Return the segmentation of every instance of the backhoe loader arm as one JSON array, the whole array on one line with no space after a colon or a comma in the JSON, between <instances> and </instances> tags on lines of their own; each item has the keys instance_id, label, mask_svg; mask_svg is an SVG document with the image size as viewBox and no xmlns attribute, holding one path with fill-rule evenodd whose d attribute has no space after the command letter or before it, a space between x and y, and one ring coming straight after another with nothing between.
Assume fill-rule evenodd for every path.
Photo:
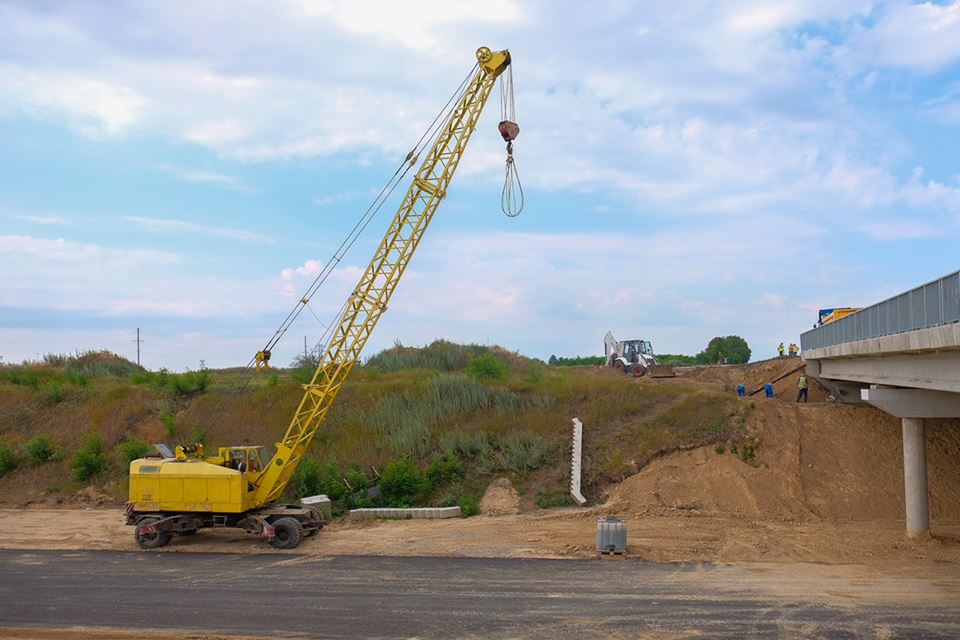
<instances>
[{"instance_id":1,"label":"backhoe loader arm","mask_svg":"<svg viewBox=\"0 0 960 640\"><path fill-rule=\"evenodd\" d=\"M482 46L477 52L478 67L462 98L453 109L419 169L378 249L347 303L310 383L304 386L305 393L284 437L276 446L276 452L257 483L256 505L261 506L278 500L322 423L381 315L385 312L391 296L433 216L442 201L497 78L512 63L508 50L494 52Z\"/></svg>"}]
</instances>

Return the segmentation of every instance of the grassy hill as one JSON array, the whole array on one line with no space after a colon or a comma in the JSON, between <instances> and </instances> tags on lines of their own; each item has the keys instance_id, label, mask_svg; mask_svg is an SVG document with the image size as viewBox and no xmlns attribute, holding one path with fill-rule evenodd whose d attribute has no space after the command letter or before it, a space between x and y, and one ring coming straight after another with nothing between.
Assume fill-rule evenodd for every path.
<instances>
[{"instance_id":1,"label":"grassy hill","mask_svg":"<svg viewBox=\"0 0 960 640\"><path fill-rule=\"evenodd\" d=\"M748 407L727 394L677 380L639 381L600 366L554 367L498 348L437 342L422 348L396 347L377 354L354 370L289 491L291 498L318 492L331 494L338 509L367 504L461 504L469 512L492 479L508 476L520 493L525 509L567 504L571 418L577 415L585 425L584 493L594 501L612 484L634 473L659 453L739 437ZM101 352L74 357L48 356L44 362L0 366L0 504L102 501L122 502L126 496L126 464L154 442L271 445L284 433L311 369L276 370L255 375L241 369L209 370L179 374L146 371L112 354ZM372 498L366 489L378 484L383 494Z\"/></svg>"}]
</instances>

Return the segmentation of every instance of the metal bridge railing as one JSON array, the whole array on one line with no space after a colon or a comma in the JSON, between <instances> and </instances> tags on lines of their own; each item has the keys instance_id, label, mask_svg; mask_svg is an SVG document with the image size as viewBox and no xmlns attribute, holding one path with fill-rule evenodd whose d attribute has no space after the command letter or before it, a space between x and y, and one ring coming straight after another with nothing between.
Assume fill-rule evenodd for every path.
<instances>
[{"instance_id":1,"label":"metal bridge railing","mask_svg":"<svg viewBox=\"0 0 960 640\"><path fill-rule=\"evenodd\" d=\"M865 308L853 314L801 334L801 350L806 351L866 339L943 325L960 321L960 270L921 286Z\"/></svg>"}]
</instances>

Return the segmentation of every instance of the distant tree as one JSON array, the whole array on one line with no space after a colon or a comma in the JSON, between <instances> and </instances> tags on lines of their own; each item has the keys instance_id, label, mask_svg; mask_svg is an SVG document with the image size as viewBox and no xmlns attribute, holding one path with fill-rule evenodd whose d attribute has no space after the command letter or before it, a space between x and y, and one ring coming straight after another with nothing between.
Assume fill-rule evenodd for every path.
<instances>
[{"instance_id":1,"label":"distant tree","mask_svg":"<svg viewBox=\"0 0 960 640\"><path fill-rule=\"evenodd\" d=\"M703 364L715 364L725 358L725 362L731 364L741 364L749 362L751 351L746 341L740 336L731 335L724 337L716 337L709 341L707 347L696 356L697 362Z\"/></svg>"}]
</instances>

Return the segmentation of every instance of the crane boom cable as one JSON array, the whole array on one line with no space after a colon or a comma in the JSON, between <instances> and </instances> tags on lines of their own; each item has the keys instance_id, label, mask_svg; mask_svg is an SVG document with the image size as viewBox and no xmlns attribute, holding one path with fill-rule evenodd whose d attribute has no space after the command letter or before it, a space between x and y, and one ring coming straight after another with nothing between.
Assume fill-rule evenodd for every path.
<instances>
[{"instance_id":1,"label":"crane boom cable","mask_svg":"<svg viewBox=\"0 0 960 640\"><path fill-rule=\"evenodd\" d=\"M350 231L310 285L305 293L286 317L262 350L269 353L276 345L301 313L304 307L326 280L367 227L399 184L406 176L415 163L423 149L432 143L452 115L450 105L459 102L471 78L475 73L477 65L474 65L441 109L382 189ZM250 368L256 363L256 357L252 357L245 368ZM243 386L247 386L249 380Z\"/></svg>"}]
</instances>

